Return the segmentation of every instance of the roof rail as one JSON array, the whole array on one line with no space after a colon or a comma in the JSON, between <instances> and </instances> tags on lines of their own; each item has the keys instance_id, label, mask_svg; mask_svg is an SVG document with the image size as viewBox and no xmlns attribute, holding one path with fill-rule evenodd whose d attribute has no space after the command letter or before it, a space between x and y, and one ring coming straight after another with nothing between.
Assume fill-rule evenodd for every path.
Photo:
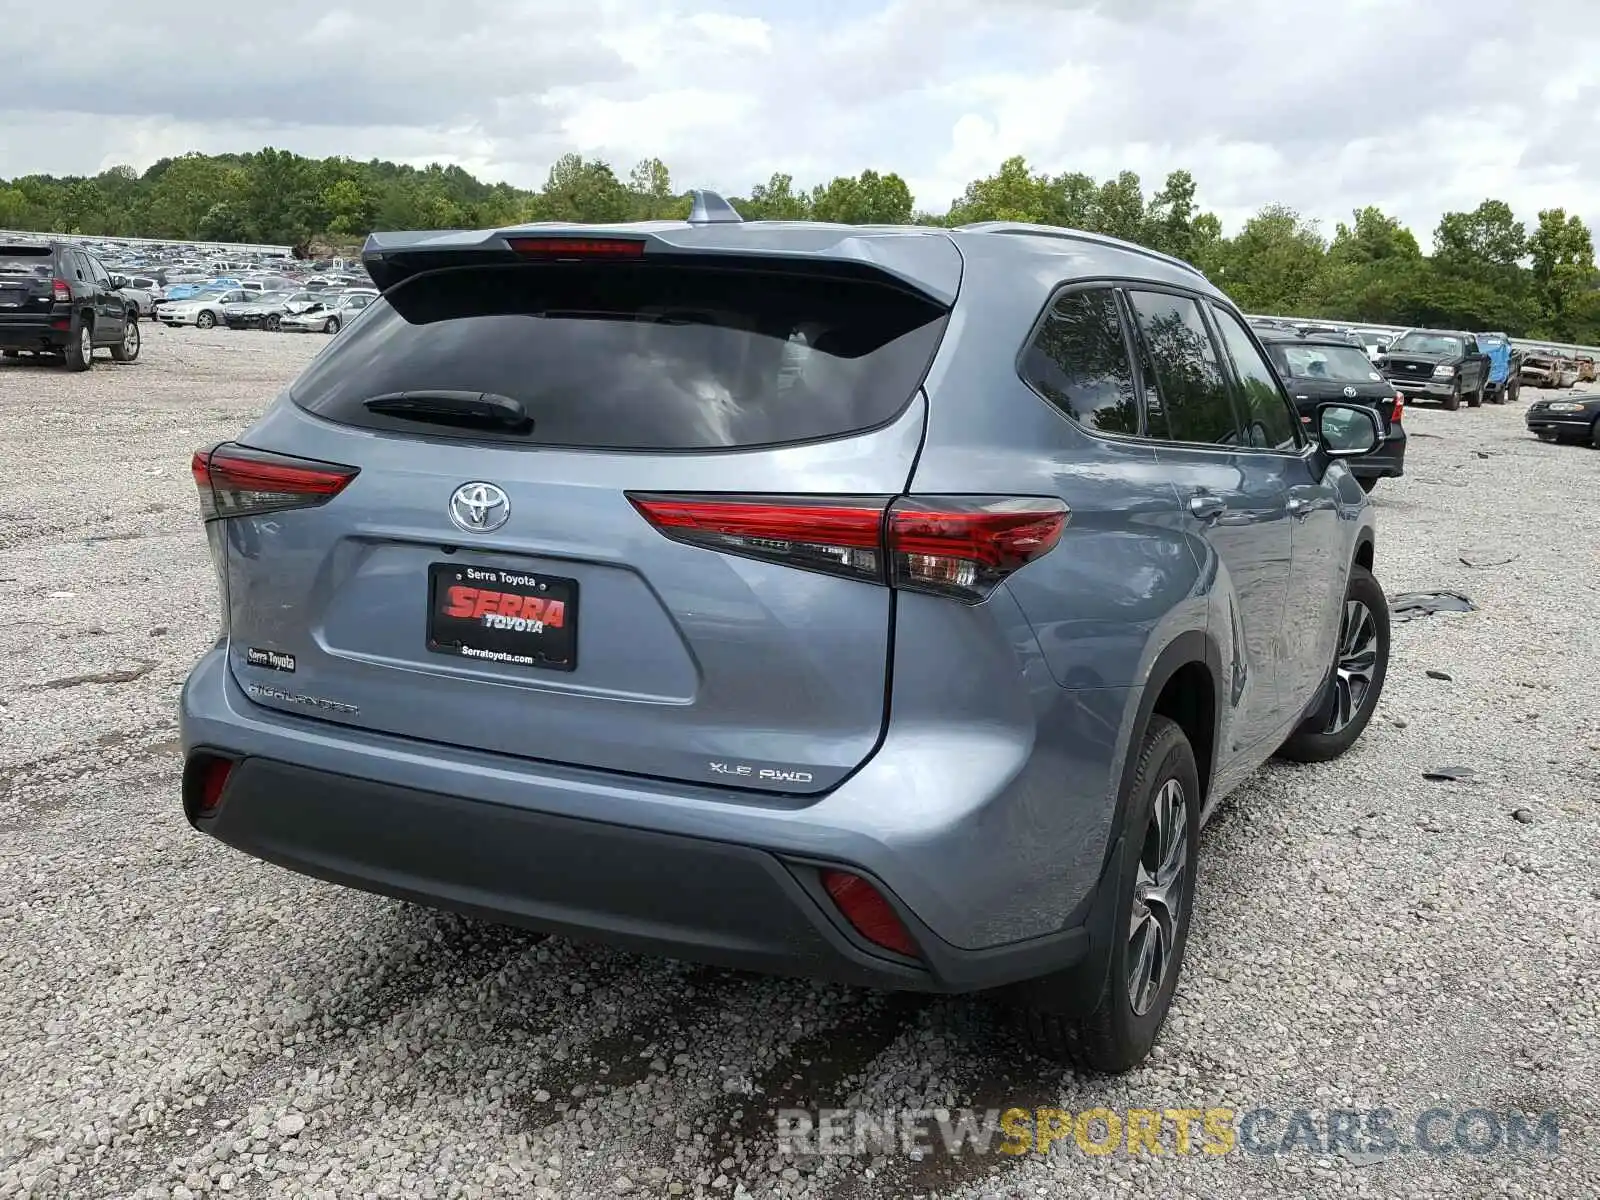
<instances>
[{"instance_id":1,"label":"roof rail","mask_svg":"<svg viewBox=\"0 0 1600 1200\"><path fill-rule=\"evenodd\" d=\"M692 204L688 220L689 224L742 223L743 219L730 203L717 192L706 189L693 189L690 193Z\"/></svg>"},{"instance_id":2,"label":"roof rail","mask_svg":"<svg viewBox=\"0 0 1600 1200\"><path fill-rule=\"evenodd\" d=\"M970 223L956 228L962 231L1043 236L1067 240L1085 241L1134 252L1166 263L1189 272L1209 282L1201 270L1185 260L1112 236L1033 223L1013 221L987 221Z\"/></svg>"}]
</instances>

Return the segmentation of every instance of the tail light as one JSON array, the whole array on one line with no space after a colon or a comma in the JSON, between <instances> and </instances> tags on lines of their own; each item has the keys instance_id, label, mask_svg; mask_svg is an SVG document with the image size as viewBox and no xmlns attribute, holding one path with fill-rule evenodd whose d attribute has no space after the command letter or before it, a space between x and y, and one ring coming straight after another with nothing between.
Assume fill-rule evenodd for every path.
<instances>
[{"instance_id":1,"label":"tail light","mask_svg":"<svg viewBox=\"0 0 1600 1200\"><path fill-rule=\"evenodd\" d=\"M1057 499L974 497L785 496L629 494L630 503L667 538L707 549L906 590L943 595L970 603L982 602L1009 574L1049 552L1059 541L1070 516L1066 505Z\"/></svg>"},{"instance_id":2,"label":"tail light","mask_svg":"<svg viewBox=\"0 0 1600 1200\"><path fill-rule=\"evenodd\" d=\"M643 257L644 241L633 239L577 238L567 237L511 237L506 240L512 250L524 256L554 259L633 259Z\"/></svg>"},{"instance_id":3,"label":"tail light","mask_svg":"<svg viewBox=\"0 0 1600 1200\"><path fill-rule=\"evenodd\" d=\"M1390 419L1391 424L1401 422L1404 410L1404 395L1398 392L1395 394L1393 407Z\"/></svg>"},{"instance_id":4,"label":"tail light","mask_svg":"<svg viewBox=\"0 0 1600 1200\"><path fill-rule=\"evenodd\" d=\"M63 279L57 278L52 281L52 297L54 302L68 302L72 299L70 285Z\"/></svg>"},{"instance_id":5,"label":"tail light","mask_svg":"<svg viewBox=\"0 0 1600 1200\"><path fill-rule=\"evenodd\" d=\"M821 878L826 891L850 924L863 938L883 948L912 957L918 956L916 947L900 918L884 896L871 884L859 876L841 870L823 870Z\"/></svg>"},{"instance_id":6,"label":"tail light","mask_svg":"<svg viewBox=\"0 0 1600 1200\"><path fill-rule=\"evenodd\" d=\"M190 464L199 494L203 520L207 521L322 505L335 496L358 474L358 468L260 451L225 442L210 450L196 451Z\"/></svg>"},{"instance_id":7,"label":"tail light","mask_svg":"<svg viewBox=\"0 0 1600 1200\"><path fill-rule=\"evenodd\" d=\"M200 750L192 755L185 765L182 782L182 788L185 805L192 816L199 817L209 816L219 808L225 789L235 765L232 759Z\"/></svg>"}]
</instances>

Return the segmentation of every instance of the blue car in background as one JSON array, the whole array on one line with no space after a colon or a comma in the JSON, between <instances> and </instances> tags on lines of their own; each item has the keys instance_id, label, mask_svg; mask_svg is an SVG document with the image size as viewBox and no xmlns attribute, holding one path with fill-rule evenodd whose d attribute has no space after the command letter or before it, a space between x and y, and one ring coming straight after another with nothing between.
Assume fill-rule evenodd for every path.
<instances>
[{"instance_id":1,"label":"blue car in background","mask_svg":"<svg viewBox=\"0 0 1600 1200\"><path fill-rule=\"evenodd\" d=\"M1484 390L1484 399L1491 403L1505 403L1508 398L1513 401L1517 399L1520 389L1518 364L1516 360L1520 357L1514 350L1507 334L1499 332L1490 332L1477 334L1478 349L1490 358L1490 371Z\"/></svg>"}]
</instances>

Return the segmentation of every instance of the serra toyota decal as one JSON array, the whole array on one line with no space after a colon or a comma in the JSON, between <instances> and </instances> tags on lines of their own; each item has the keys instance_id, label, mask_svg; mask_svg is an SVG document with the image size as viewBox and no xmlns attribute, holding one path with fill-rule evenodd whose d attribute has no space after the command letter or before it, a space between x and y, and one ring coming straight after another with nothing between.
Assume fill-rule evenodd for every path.
<instances>
[{"instance_id":1,"label":"serra toyota decal","mask_svg":"<svg viewBox=\"0 0 1600 1200\"><path fill-rule=\"evenodd\" d=\"M448 587L445 614L451 617L478 620L487 627L522 631L541 632L545 627L560 628L565 624L565 605L563 601L463 585Z\"/></svg>"}]
</instances>

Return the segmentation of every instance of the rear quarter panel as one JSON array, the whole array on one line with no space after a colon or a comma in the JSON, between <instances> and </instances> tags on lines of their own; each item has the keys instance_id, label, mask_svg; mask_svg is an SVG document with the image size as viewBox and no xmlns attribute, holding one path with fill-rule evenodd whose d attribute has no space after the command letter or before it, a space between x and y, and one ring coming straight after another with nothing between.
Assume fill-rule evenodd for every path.
<instances>
[{"instance_id":1,"label":"rear quarter panel","mask_svg":"<svg viewBox=\"0 0 1600 1200\"><path fill-rule=\"evenodd\" d=\"M1052 552L1013 575L1005 585L1034 633L1056 695L1037 696L1036 731L1043 750L1032 759L1042 776L1031 782L1041 861L1060 865L1100 861L1106 847L1142 689L1163 649L1184 631L1206 631L1217 566L1197 561L1181 523L1177 494L1149 443L1089 436L1035 393L1018 376L1015 360L1042 308L1059 282L1097 270L1095 255L1064 241L1060 254L968 255L961 300L926 385L929 401L928 431L910 490L922 494L957 493L1060 497L1072 512L1061 542ZM1054 740L1067 749L1059 755L1046 744ZM1099 740L1098 753L1084 753L1091 740Z\"/></svg>"}]
</instances>

